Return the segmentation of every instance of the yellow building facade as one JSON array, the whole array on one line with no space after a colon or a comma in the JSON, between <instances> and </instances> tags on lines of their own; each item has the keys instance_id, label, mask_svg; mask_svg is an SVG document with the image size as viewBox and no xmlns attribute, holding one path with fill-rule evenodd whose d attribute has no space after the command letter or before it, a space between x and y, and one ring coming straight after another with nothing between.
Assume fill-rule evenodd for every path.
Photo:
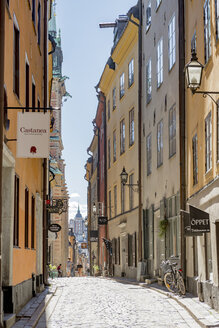
<instances>
[{"instance_id":1,"label":"yellow building facade","mask_svg":"<svg viewBox=\"0 0 219 328\"><path fill-rule=\"evenodd\" d=\"M107 165L107 202L108 224L108 236L112 243L112 261L110 270L114 276L125 276L131 278L135 278L137 274L137 265L138 257L137 253L138 237L138 193L135 187L122 186L120 175L124 166L128 176L128 184L137 184L138 176L138 79L138 28L139 20L130 12L130 17L136 24L129 20L122 22L120 16L114 31L114 45L111 52L111 56L104 70L99 83L99 88L104 94L106 98L106 129L107 133L106 137L107 147L106 157Z\"/></svg>"},{"instance_id":2,"label":"yellow building facade","mask_svg":"<svg viewBox=\"0 0 219 328\"><path fill-rule=\"evenodd\" d=\"M16 140L9 139L16 139L17 125L17 114L20 107L43 107L48 102L45 98L44 62L45 58L44 47L44 1L7 1L6 5L5 20L5 66L4 77L5 83L5 107L16 107L16 109L5 109L5 134L3 170L3 254L7 254L3 259L3 275L4 311L10 313L17 313L26 302L43 286L43 192L44 188L43 181L45 177L43 171L43 159L32 159L16 158Z\"/></svg>"},{"instance_id":3,"label":"yellow building facade","mask_svg":"<svg viewBox=\"0 0 219 328\"><path fill-rule=\"evenodd\" d=\"M219 204L218 200L219 180L219 150L218 146L219 142L219 131L218 108L213 100L208 96L203 98L201 94L194 94L187 88L186 93L186 127L187 149L187 206L192 205L208 213L210 217L210 233L204 233L200 236L186 237L187 274L188 288L215 308L219 309L217 300L219 296L218 290L219 282L219 243ZM212 1L208 0L202 1L195 0L185 2L185 27L186 55L185 62L189 62L191 55L191 49L195 50L198 59L204 66L200 90L209 91L219 91L218 67L219 63L218 55L219 49L218 35L219 21L219 5L218 1ZM217 103L219 94L212 96Z\"/></svg>"}]
</instances>

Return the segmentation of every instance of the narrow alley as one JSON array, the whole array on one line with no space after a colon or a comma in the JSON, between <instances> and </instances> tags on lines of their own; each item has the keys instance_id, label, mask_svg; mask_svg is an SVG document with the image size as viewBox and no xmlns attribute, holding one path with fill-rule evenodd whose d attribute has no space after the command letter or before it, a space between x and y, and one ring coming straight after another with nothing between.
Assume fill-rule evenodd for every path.
<instances>
[{"instance_id":1,"label":"narrow alley","mask_svg":"<svg viewBox=\"0 0 219 328\"><path fill-rule=\"evenodd\" d=\"M82 328L129 327L139 327L143 328L150 327L170 327L174 328L178 327L182 328L187 327L197 328L200 327L190 315L174 300L152 290L133 284L122 284L110 279L106 279L90 277L77 278L65 278L55 279L50 282L57 287L56 291L48 305L45 312L38 323L37 328L51 328L60 327L73 328L78 327Z\"/></svg>"}]
</instances>

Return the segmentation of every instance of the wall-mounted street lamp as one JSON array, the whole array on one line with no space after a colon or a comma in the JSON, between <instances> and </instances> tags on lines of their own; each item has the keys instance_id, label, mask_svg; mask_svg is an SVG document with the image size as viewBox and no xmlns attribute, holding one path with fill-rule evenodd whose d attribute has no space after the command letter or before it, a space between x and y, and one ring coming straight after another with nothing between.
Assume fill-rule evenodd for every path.
<instances>
[{"instance_id":1,"label":"wall-mounted street lamp","mask_svg":"<svg viewBox=\"0 0 219 328\"><path fill-rule=\"evenodd\" d=\"M137 184L129 184L127 183L128 179L128 174L125 169L125 167L123 167L123 169L120 175L121 181L121 183L124 187L125 185L130 187L134 190L132 191L138 191L138 187L137 189L135 189L132 187L135 186L139 187L139 183L137 181Z\"/></svg>"},{"instance_id":2,"label":"wall-mounted street lamp","mask_svg":"<svg viewBox=\"0 0 219 328\"><path fill-rule=\"evenodd\" d=\"M93 213L95 216L97 212L97 208L95 202L93 204Z\"/></svg>"},{"instance_id":3,"label":"wall-mounted street lamp","mask_svg":"<svg viewBox=\"0 0 219 328\"><path fill-rule=\"evenodd\" d=\"M190 88L193 94L197 93L202 94L204 98L205 97L209 96L216 105L217 106L218 106L217 102L215 100L211 95L212 94L219 94L219 92L215 91L198 91L196 90L200 88L201 82L203 69L204 67L198 60L195 50L193 48L192 52L192 56L190 62L186 64L184 70L186 77L186 79L187 87Z\"/></svg>"}]
</instances>

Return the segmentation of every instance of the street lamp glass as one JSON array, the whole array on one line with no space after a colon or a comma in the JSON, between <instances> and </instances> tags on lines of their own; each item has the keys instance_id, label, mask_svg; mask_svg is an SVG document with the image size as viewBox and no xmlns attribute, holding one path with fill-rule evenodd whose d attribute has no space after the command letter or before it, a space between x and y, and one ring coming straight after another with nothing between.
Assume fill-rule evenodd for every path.
<instances>
[{"instance_id":1,"label":"street lamp glass","mask_svg":"<svg viewBox=\"0 0 219 328\"><path fill-rule=\"evenodd\" d=\"M93 213L96 214L96 209L97 211L95 203L93 203Z\"/></svg>"},{"instance_id":2,"label":"street lamp glass","mask_svg":"<svg viewBox=\"0 0 219 328\"><path fill-rule=\"evenodd\" d=\"M195 52L193 50L191 61L185 66L185 70L187 87L191 89L194 93L201 85L202 73L204 66L199 62Z\"/></svg>"},{"instance_id":3,"label":"street lamp glass","mask_svg":"<svg viewBox=\"0 0 219 328\"><path fill-rule=\"evenodd\" d=\"M121 183L124 185L127 183L128 179L128 174L125 169L125 167L123 167L123 169L120 175L121 179Z\"/></svg>"}]
</instances>

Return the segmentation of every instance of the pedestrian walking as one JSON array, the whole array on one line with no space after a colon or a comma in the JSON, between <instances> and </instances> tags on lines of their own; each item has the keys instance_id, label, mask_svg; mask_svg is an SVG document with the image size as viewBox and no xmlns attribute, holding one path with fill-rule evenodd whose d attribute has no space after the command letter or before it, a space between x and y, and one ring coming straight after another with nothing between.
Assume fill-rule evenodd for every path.
<instances>
[{"instance_id":1,"label":"pedestrian walking","mask_svg":"<svg viewBox=\"0 0 219 328\"><path fill-rule=\"evenodd\" d=\"M66 269L67 277L70 277L72 265L71 259L69 257L68 259Z\"/></svg>"},{"instance_id":2,"label":"pedestrian walking","mask_svg":"<svg viewBox=\"0 0 219 328\"><path fill-rule=\"evenodd\" d=\"M83 268L82 264L78 264L77 267L79 277L83 276L82 275L82 268Z\"/></svg>"},{"instance_id":3,"label":"pedestrian walking","mask_svg":"<svg viewBox=\"0 0 219 328\"><path fill-rule=\"evenodd\" d=\"M58 273L58 277L62 277L62 273L61 264L59 264L59 266L57 268Z\"/></svg>"}]
</instances>

